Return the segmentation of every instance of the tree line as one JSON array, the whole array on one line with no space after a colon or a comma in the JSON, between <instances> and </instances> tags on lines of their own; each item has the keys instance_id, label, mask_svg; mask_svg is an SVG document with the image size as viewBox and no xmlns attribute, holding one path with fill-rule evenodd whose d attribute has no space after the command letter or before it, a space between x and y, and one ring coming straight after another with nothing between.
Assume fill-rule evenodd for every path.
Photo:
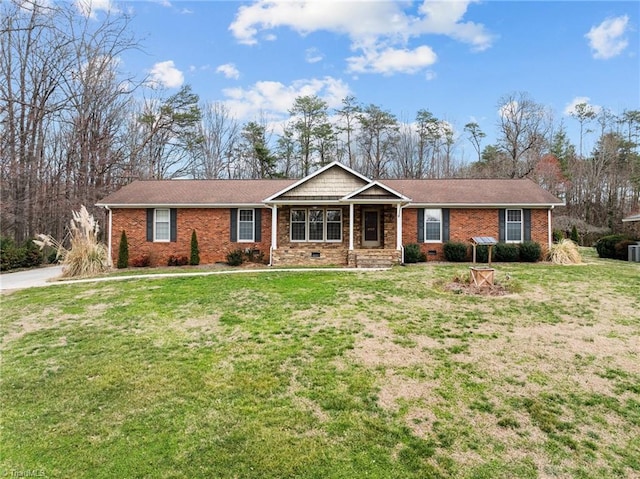
<instances>
[{"instance_id":1,"label":"tree line","mask_svg":"<svg viewBox=\"0 0 640 479\"><path fill-rule=\"evenodd\" d=\"M299 178L332 161L339 161L371 178L528 177L567 201L566 215L590 224L619 230L621 217L638 208L640 192L640 110L627 110L618 115L583 104L577 106L572 116L581 129L577 143L571 142L565 125L554 123L548 110L525 93L513 93L500 98L496 143L485 144L486 135L477 123L467 123L461 130L421 108L412 119L400 119L379 105L362 103L352 96L344 98L339 108L330 109L325 101L314 95L297 97L289 110L289 118L277 126L260 117L243 123L233 116L223 102L202 102L187 84L172 94L146 80L124 75L118 58L126 51L142 48L130 30L130 19L124 14L80 15L72 3L43 3L13 0L0 4L0 81L1 234L20 242L42 232L63 238L70 212L83 204L90 208L107 194L136 179L202 178ZM586 135L598 138L592 151L582 151ZM462 159L462 151L471 147L474 159Z\"/></svg>"}]
</instances>

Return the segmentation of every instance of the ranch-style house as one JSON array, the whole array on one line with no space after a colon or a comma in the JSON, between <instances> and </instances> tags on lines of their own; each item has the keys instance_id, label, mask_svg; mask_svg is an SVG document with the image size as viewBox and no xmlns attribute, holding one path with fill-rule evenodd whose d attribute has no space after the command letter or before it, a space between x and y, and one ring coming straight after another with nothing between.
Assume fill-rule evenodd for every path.
<instances>
[{"instance_id":1,"label":"ranch-style house","mask_svg":"<svg viewBox=\"0 0 640 479\"><path fill-rule=\"evenodd\" d=\"M225 262L229 252L239 249L254 252L273 265L342 265L360 267L403 263L404 246L416 242L428 260L444 260L443 246L446 241L469 242L473 236L493 236L501 242L514 243L531 241L550 246L552 240L551 217L554 208L564 203L529 179L405 179L373 180L335 161L302 179L224 180L166 180L136 181L107 196L97 204L108 210L108 245L110 257L116 263L121 232L126 231L130 260L145 254L153 266L165 266L169 257L189 256L192 231L197 233L201 264Z\"/></svg>"}]
</instances>

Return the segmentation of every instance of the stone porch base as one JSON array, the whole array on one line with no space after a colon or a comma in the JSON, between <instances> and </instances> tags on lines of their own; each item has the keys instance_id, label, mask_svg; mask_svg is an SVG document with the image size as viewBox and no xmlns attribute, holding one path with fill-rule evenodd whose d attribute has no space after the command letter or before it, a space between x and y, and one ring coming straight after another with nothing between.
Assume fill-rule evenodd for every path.
<instances>
[{"instance_id":1,"label":"stone porch base","mask_svg":"<svg viewBox=\"0 0 640 479\"><path fill-rule=\"evenodd\" d=\"M311 247L309 248L299 248L291 249L283 248L272 251L272 264L279 266L285 265L298 266L329 266L334 265L365 268L380 268L389 267L401 263L401 253L399 250L385 249L360 249L351 251L339 249L324 249Z\"/></svg>"}]
</instances>

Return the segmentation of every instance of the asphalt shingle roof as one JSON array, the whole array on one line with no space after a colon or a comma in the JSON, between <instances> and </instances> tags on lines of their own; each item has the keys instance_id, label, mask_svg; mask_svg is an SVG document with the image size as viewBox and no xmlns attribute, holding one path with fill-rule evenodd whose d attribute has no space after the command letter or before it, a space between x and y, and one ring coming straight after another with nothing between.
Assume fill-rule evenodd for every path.
<instances>
[{"instance_id":1,"label":"asphalt shingle roof","mask_svg":"<svg viewBox=\"0 0 640 479\"><path fill-rule=\"evenodd\" d=\"M292 185L299 180L172 180L136 181L103 198L97 205L113 207L155 206L214 206L262 204L265 199ZM408 197L413 204L454 205L533 205L547 206L563 204L560 200L528 179L456 179L400 180L379 180L379 182Z\"/></svg>"}]
</instances>

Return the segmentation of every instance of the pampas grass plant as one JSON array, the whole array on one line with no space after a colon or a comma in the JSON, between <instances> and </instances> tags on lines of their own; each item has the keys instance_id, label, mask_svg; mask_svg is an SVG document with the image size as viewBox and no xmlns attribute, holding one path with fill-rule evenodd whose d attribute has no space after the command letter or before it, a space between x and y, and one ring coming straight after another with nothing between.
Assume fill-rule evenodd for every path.
<instances>
[{"instance_id":1,"label":"pampas grass plant","mask_svg":"<svg viewBox=\"0 0 640 479\"><path fill-rule=\"evenodd\" d=\"M70 223L69 232L65 240L59 241L49 235L39 234L34 242L42 249L46 246L50 246L56 250L56 258L61 260L63 267L62 277L86 277L102 273L108 270L110 266L106 245L98 241L99 225L83 204L78 212L72 211L73 217ZM69 245L69 250L63 245L68 237Z\"/></svg>"},{"instance_id":2,"label":"pampas grass plant","mask_svg":"<svg viewBox=\"0 0 640 479\"><path fill-rule=\"evenodd\" d=\"M582 259L577 246L571 239L563 239L559 242L551 246L548 256L550 261L555 264L569 265L572 264L581 264Z\"/></svg>"}]
</instances>

